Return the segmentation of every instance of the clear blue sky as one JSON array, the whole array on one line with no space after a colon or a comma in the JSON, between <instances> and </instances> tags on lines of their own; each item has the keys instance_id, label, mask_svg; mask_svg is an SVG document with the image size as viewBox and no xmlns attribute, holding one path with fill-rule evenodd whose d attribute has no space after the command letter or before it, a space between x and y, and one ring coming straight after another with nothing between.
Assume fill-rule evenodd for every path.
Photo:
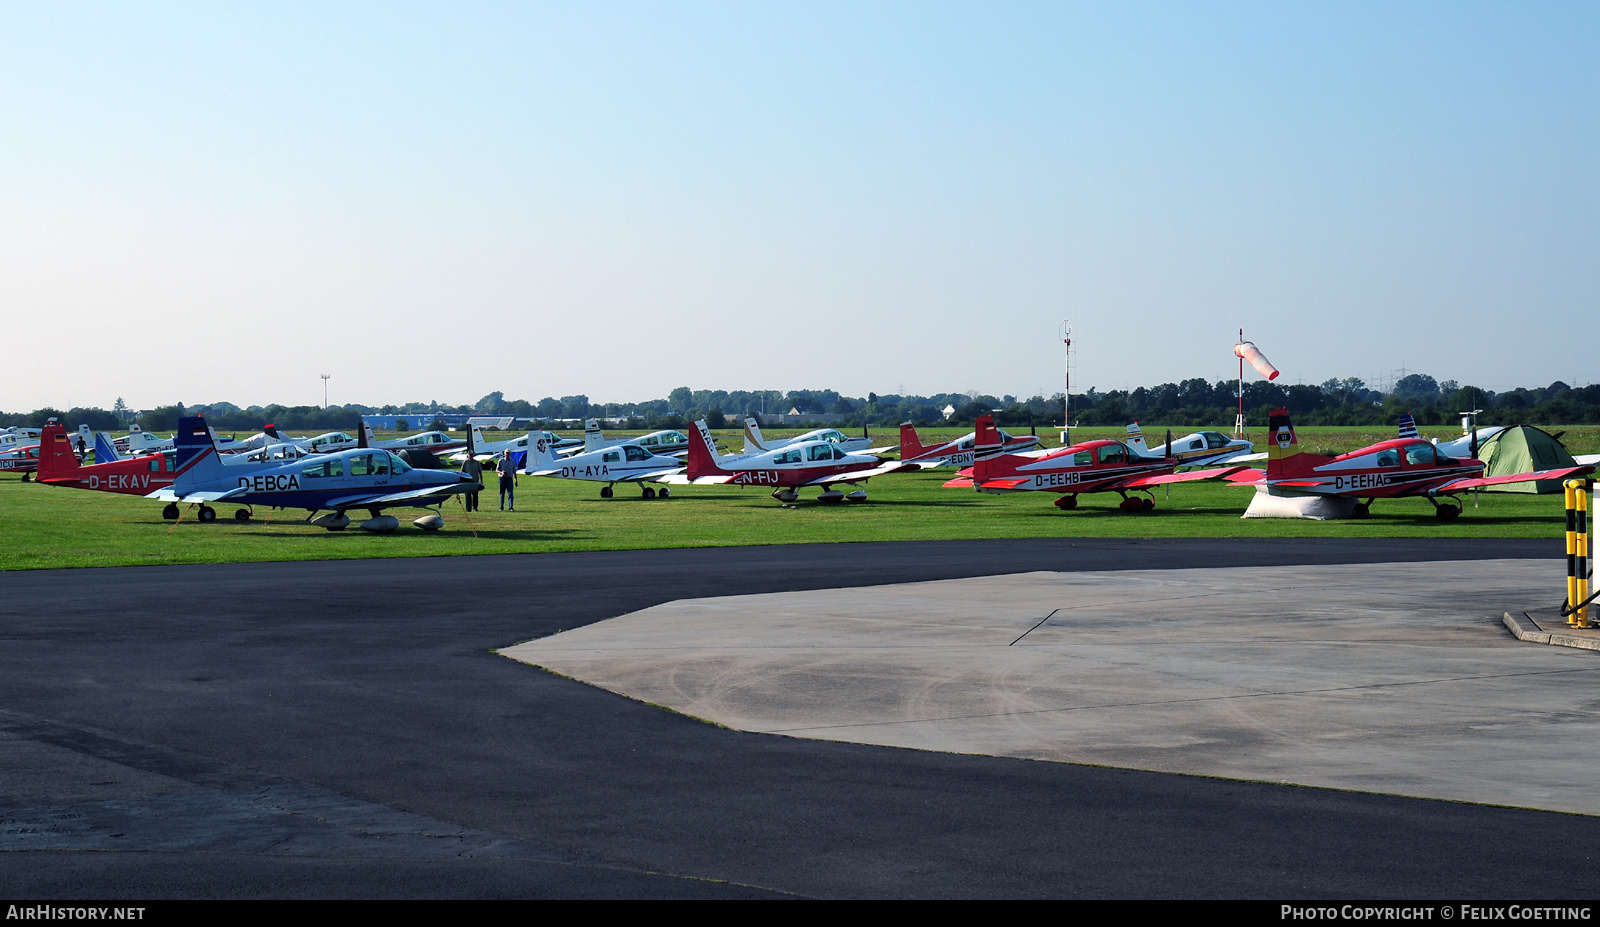
<instances>
[{"instance_id":1,"label":"clear blue sky","mask_svg":"<svg viewBox=\"0 0 1600 927\"><path fill-rule=\"evenodd\" d=\"M1061 389L1060 319L1072 318L1079 350L1073 387L1107 389L1233 375L1232 341L1241 325L1291 382L1418 371L1493 388L1593 380L1600 263L1600 3L935 4L909 3L11 5L0 8L0 279L11 365L2 408L188 402L320 402L326 372L334 402L471 401L494 389L517 399L583 393L600 402L663 397L672 387L1035 394Z\"/></svg>"}]
</instances>

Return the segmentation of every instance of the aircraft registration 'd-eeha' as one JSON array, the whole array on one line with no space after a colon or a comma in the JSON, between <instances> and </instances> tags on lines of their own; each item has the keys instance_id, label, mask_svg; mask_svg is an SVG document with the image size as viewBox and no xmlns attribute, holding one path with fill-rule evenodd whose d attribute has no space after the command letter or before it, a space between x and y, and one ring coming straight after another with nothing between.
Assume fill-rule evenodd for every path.
<instances>
[{"instance_id":1,"label":"aircraft registration 'd-eeha'","mask_svg":"<svg viewBox=\"0 0 1600 927\"><path fill-rule=\"evenodd\" d=\"M643 498L669 498L670 490L664 485L658 491L642 483L659 482L662 478L683 472L685 466L677 457L652 454L637 444L622 444L560 458L548 441L539 437L529 449L521 473L532 476L582 480L606 483L600 490L601 498L612 498L614 485L619 482L633 482L641 484Z\"/></svg>"},{"instance_id":2,"label":"aircraft registration 'd-eeha'","mask_svg":"<svg viewBox=\"0 0 1600 927\"><path fill-rule=\"evenodd\" d=\"M217 515L208 503L224 502L309 510L308 522L332 531L342 530L352 522L346 511L364 509L372 516L359 526L375 533L396 530L398 519L380 513L390 507L431 507L456 494L481 491L482 484L462 478L456 471L415 469L385 449L360 448L292 460L225 465L217 452L212 434L200 417L184 417L176 434L177 468L173 485L147 495L167 503L174 518L178 503L198 504L200 521L214 521ZM428 531L443 526L436 512L419 518L413 523ZM247 521L252 511L241 507L234 516Z\"/></svg>"},{"instance_id":3,"label":"aircraft registration 'd-eeha'","mask_svg":"<svg viewBox=\"0 0 1600 927\"><path fill-rule=\"evenodd\" d=\"M74 436L53 419L43 429L37 480L45 485L146 496L151 492L171 485L174 477L175 450L125 457L118 456L108 434L96 434L95 464L81 465L75 451Z\"/></svg>"},{"instance_id":4,"label":"aircraft registration 'd-eeha'","mask_svg":"<svg viewBox=\"0 0 1600 927\"><path fill-rule=\"evenodd\" d=\"M865 491L853 487L873 477L900 471L919 469L918 465L894 461L886 462L872 455L847 453L835 443L823 440L791 445L763 453L724 459L716 451L705 421L697 421L691 430L686 472L662 478L661 482L688 484L727 484L773 488L772 496L785 503L796 501L800 487L815 486L822 488L818 501L833 502L844 500L859 502L867 499ZM848 483L854 490L847 495L834 486Z\"/></svg>"},{"instance_id":5,"label":"aircraft registration 'd-eeha'","mask_svg":"<svg viewBox=\"0 0 1600 927\"><path fill-rule=\"evenodd\" d=\"M1440 453L1437 447L1419 437L1397 437L1331 458L1302 451L1287 408L1278 408L1269 413L1269 439L1266 470L1245 470L1227 478L1236 485L1264 486L1272 495L1333 497L1355 501L1348 514L1356 518L1367 518L1374 499L1419 496L1429 499L1439 520L1450 521L1461 514L1461 506L1438 502L1438 496L1453 496L1471 489L1491 485L1540 480L1552 480L1592 473L1595 467L1586 465L1483 478L1485 463L1472 457L1456 458Z\"/></svg>"},{"instance_id":6,"label":"aircraft registration 'd-eeha'","mask_svg":"<svg viewBox=\"0 0 1600 927\"><path fill-rule=\"evenodd\" d=\"M915 462L925 469L949 466L965 467L971 465L975 459L976 432L941 444L923 445L914 424L907 422L900 425L900 459L904 462ZM1037 435L1013 436L1003 430L997 430L1002 440L1002 451L1006 453L1019 453L1035 449L1041 444Z\"/></svg>"},{"instance_id":7,"label":"aircraft registration 'd-eeha'","mask_svg":"<svg viewBox=\"0 0 1600 927\"><path fill-rule=\"evenodd\" d=\"M999 432L994 428L992 416L986 415L977 418L977 457L973 465L942 485L948 487L973 488L986 493L1037 491L1061 493L1054 503L1062 509L1075 509L1080 493L1116 492L1123 497L1119 508L1130 513L1154 509L1153 498L1128 497L1128 491L1148 493L1152 487L1165 484L1220 478L1239 470L1238 466L1176 473L1177 458L1146 456L1119 441L1107 439L1080 443L1043 454L1005 454ZM1135 425L1129 433L1139 434Z\"/></svg>"}]
</instances>

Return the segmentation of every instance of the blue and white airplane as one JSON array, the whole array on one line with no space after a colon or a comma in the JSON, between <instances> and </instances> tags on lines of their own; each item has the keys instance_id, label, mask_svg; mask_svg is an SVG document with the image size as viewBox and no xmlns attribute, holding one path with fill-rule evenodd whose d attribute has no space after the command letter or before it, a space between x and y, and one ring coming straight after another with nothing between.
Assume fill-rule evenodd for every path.
<instances>
[{"instance_id":1,"label":"blue and white airplane","mask_svg":"<svg viewBox=\"0 0 1600 927\"><path fill-rule=\"evenodd\" d=\"M449 470L416 470L385 449L359 448L286 461L265 461L258 464L223 465L210 430L201 417L184 417L175 438L177 467L173 484L146 497L168 502L168 510L175 514L178 503L198 504L200 521L215 521L216 514L209 504L218 502L308 509L308 522L333 531L342 530L352 522L346 510L367 509L371 516L359 526L374 532L394 531L399 521L380 512L389 507L433 507L455 494L482 491L482 485ZM435 530L444 524L436 512L419 518L413 523L426 530ZM234 517L242 521L250 518L250 509L241 507Z\"/></svg>"}]
</instances>

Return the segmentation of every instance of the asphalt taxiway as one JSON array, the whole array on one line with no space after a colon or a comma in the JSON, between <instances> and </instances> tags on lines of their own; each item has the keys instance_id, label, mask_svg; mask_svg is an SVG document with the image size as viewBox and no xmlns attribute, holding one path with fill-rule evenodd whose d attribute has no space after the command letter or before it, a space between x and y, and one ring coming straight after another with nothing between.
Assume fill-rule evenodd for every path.
<instances>
[{"instance_id":1,"label":"asphalt taxiway","mask_svg":"<svg viewBox=\"0 0 1600 927\"><path fill-rule=\"evenodd\" d=\"M681 599L847 588L1008 574L1277 567L1292 586L1294 566L1561 558L1558 541L1149 541L1065 539L839 545L27 572L0 575L0 883L11 897L1096 897L1569 897L1586 893L1581 880L1552 877L1549 860L1583 860L1600 853L1600 819L1583 815L1140 770L831 741L731 730L504 658L495 650ZM1563 709L1592 722L1592 701L1576 696ZM1484 602L1483 615L1548 602Z\"/></svg>"}]
</instances>

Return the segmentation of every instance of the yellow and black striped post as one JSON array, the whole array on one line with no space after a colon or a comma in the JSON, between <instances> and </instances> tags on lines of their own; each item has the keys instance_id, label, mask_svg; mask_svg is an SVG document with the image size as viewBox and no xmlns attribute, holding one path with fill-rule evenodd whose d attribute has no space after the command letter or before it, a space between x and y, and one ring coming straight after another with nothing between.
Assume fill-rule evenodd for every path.
<instances>
[{"instance_id":1,"label":"yellow and black striped post","mask_svg":"<svg viewBox=\"0 0 1600 927\"><path fill-rule=\"evenodd\" d=\"M1568 614L1568 626L1588 629L1587 612L1587 600L1589 596L1588 561L1588 493L1586 480L1575 479L1564 482L1566 515L1567 585L1567 603L1563 611Z\"/></svg>"}]
</instances>

